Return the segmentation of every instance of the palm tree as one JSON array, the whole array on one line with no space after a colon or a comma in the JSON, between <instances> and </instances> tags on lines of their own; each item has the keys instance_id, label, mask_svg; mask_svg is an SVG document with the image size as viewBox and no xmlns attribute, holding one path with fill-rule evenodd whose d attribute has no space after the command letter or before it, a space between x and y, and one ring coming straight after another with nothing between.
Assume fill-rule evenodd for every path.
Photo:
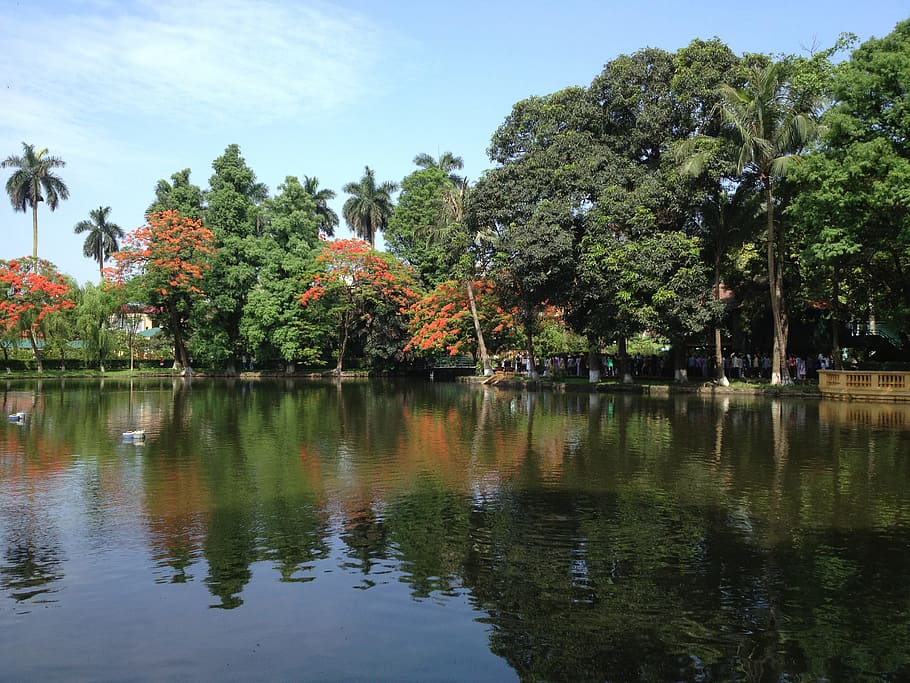
<instances>
[{"instance_id":1,"label":"palm tree","mask_svg":"<svg viewBox=\"0 0 910 683\"><path fill-rule=\"evenodd\" d=\"M725 127L738 147L736 162L738 172L758 181L765 200L768 273L773 327L772 384L790 384L786 361L786 351L789 322L784 300L783 283L784 234L775 221L775 185L799 159L800 152L817 137L819 128L814 113L817 103L816 98L798 96L788 79L784 62L776 62L753 70L745 87L722 86L719 110Z\"/></svg>"},{"instance_id":2,"label":"palm tree","mask_svg":"<svg viewBox=\"0 0 910 683\"><path fill-rule=\"evenodd\" d=\"M48 149L43 149L36 153L33 145L23 143L23 156L11 155L0 164L0 168L15 168L5 186L13 208L17 211L25 212L28 206L32 207L33 229L33 260L38 264L38 204L44 200L51 211L56 209L60 200L68 200L69 192L63 180L53 173L53 169L66 166L62 159L48 155Z\"/></svg>"},{"instance_id":3,"label":"palm tree","mask_svg":"<svg viewBox=\"0 0 910 683\"><path fill-rule=\"evenodd\" d=\"M460 170L463 168L463 161L462 157L454 156L451 152L447 151L440 154L438 160L426 153L419 153L413 160L414 164L421 168L426 169L435 168L440 170L447 175L449 179L453 184L458 185L464 180L453 171Z\"/></svg>"},{"instance_id":4,"label":"palm tree","mask_svg":"<svg viewBox=\"0 0 910 683\"><path fill-rule=\"evenodd\" d=\"M357 236L367 241L375 248L376 231L384 231L394 208L391 194L399 188L397 183L387 181L377 185L374 172L366 165L364 175L358 183L352 182L345 185L342 191L353 196L345 201L342 212L346 222L354 231Z\"/></svg>"},{"instance_id":5,"label":"palm tree","mask_svg":"<svg viewBox=\"0 0 910 683\"><path fill-rule=\"evenodd\" d=\"M332 189L318 189L319 181L317 177L311 177L304 175L304 188L313 200L316 206L316 211L319 222L319 229L329 237L334 237L334 229L339 223L339 219L337 215L328 205L328 201L335 198L336 194Z\"/></svg>"},{"instance_id":6,"label":"palm tree","mask_svg":"<svg viewBox=\"0 0 910 683\"><path fill-rule=\"evenodd\" d=\"M118 240L123 238L124 232L120 226L114 223L110 223L106 220L110 212L110 207L100 207L90 211L90 220L82 220L73 228L76 234L88 232L83 249L84 256L91 258L98 262L102 280L104 263L111 254L119 250Z\"/></svg>"}]
</instances>

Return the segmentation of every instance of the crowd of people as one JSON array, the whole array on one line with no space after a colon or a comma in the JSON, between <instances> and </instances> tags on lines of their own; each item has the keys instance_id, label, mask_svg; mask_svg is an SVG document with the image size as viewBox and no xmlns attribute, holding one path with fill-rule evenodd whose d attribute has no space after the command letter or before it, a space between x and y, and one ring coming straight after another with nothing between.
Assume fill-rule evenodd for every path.
<instances>
[{"instance_id":1,"label":"crowd of people","mask_svg":"<svg viewBox=\"0 0 910 683\"><path fill-rule=\"evenodd\" d=\"M770 379L772 363L769 353L744 353L732 352L723 357L725 375L731 379ZM578 353L548 355L538 366L538 372L545 377L587 377L589 373L588 354ZM817 380L819 370L834 369L832 357L823 353L816 355L788 355L787 367L791 378L796 382ZM629 356L630 372L634 377L673 377L674 371L672 360L663 355L636 355ZM716 376L715 355L695 351L687 357L687 373L690 380L711 379ZM528 374L528 354L518 352L500 360L498 370ZM600 354L599 359L601 376L614 377L620 374L619 357L609 354Z\"/></svg>"}]
</instances>

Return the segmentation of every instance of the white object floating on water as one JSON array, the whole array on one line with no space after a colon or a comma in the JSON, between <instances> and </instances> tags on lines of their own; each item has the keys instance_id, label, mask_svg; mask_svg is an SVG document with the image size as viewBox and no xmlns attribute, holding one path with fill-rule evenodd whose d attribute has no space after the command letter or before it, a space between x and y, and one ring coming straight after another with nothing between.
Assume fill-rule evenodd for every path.
<instances>
[{"instance_id":1,"label":"white object floating on water","mask_svg":"<svg viewBox=\"0 0 910 683\"><path fill-rule=\"evenodd\" d=\"M11 422L24 422L26 417L26 413L21 411L15 413L9 414L8 419Z\"/></svg>"},{"instance_id":2,"label":"white object floating on water","mask_svg":"<svg viewBox=\"0 0 910 683\"><path fill-rule=\"evenodd\" d=\"M134 441L132 442L143 441L145 438L145 430L136 430L134 431L125 432L122 434L124 441Z\"/></svg>"}]
</instances>

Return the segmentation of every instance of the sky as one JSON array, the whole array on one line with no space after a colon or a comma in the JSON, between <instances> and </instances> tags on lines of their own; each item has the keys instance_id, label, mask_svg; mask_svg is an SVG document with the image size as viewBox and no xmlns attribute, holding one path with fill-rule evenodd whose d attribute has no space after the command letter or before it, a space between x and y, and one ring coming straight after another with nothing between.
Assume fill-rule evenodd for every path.
<instances>
[{"instance_id":1,"label":"sky","mask_svg":"<svg viewBox=\"0 0 910 683\"><path fill-rule=\"evenodd\" d=\"M379 181L399 181L414 170L414 155L450 151L464 159L464 173L473 181L492 165L485 153L492 135L519 100L576 85L587 86L611 59L649 46L675 51L697 38L719 37L737 53L801 54L831 45L842 32L855 33L861 41L886 35L910 14L908 0L767 0L761 3L697 0L463 0L453 3L430 0L340 0L332 3L309 0L45 0L0 0L0 158L21 154L23 141L67 162L59 172L71 194L54 212L39 208L39 254L82 283L98 280L97 264L82 255L83 236L72 231L96 207L111 206L110 219L128 231L142 225L157 182L184 168L192 169L191 180L205 189L212 172L211 162L235 142L247 163L273 195L286 176L315 176L338 195L332 206L340 217L344 183L359 180L368 164ZM0 259L31 255L31 213L15 213L4 194L0 199ZM0 168L4 186L11 170ZM336 236L351 235L342 224Z\"/></svg>"}]
</instances>

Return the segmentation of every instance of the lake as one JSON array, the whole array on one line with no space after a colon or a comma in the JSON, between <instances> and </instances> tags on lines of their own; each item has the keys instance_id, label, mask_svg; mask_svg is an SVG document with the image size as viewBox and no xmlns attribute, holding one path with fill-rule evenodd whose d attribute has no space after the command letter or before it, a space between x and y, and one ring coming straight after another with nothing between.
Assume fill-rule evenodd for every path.
<instances>
[{"instance_id":1,"label":"lake","mask_svg":"<svg viewBox=\"0 0 910 683\"><path fill-rule=\"evenodd\" d=\"M0 659L2 680L620 681L639 680L894 680L910 678L910 406L759 398L515 392L458 384L382 381L333 382L152 379L148 380L9 382L0 387L5 414L24 411L24 421L0 423ZM123 432L144 429L144 441L124 441Z\"/></svg>"}]
</instances>

